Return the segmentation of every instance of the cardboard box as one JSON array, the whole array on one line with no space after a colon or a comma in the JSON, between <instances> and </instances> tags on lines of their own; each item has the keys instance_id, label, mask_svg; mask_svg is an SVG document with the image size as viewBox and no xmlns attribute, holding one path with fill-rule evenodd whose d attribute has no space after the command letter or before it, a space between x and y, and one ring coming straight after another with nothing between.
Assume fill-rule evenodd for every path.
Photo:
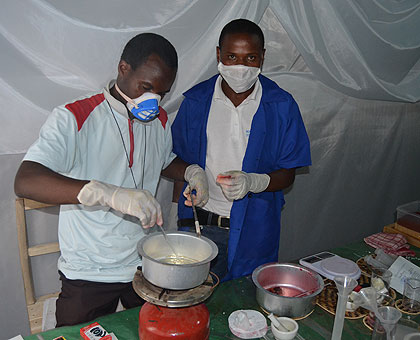
<instances>
[{"instance_id":1,"label":"cardboard box","mask_svg":"<svg viewBox=\"0 0 420 340\"><path fill-rule=\"evenodd\" d=\"M389 225L388 225L383 228L383 232L388 233L396 234L397 233L403 235L406 239L408 243L419 248L420 248L420 240L412 236L407 234L404 232L400 231L395 228L395 224L391 224Z\"/></svg>"}]
</instances>

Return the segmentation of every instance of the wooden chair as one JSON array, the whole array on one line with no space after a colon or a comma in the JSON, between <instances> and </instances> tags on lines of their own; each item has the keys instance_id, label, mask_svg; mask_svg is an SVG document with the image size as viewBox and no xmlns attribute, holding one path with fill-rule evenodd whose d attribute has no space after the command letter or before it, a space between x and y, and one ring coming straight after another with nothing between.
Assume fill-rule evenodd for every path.
<instances>
[{"instance_id":1,"label":"wooden chair","mask_svg":"<svg viewBox=\"0 0 420 340\"><path fill-rule=\"evenodd\" d=\"M26 211L36 209L41 209L54 206L54 205L42 203L28 199L20 198L16 198L16 217L18 241L21 267L23 279L29 321L32 334L40 332L42 329L42 325L43 305L45 300L49 298L58 296L58 292L46 295L36 298L34 291L34 285L30 257L39 256L47 254L56 253L60 251L58 242L54 242L39 244L34 246L28 247L28 238L26 216Z\"/></svg>"}]
</instances>

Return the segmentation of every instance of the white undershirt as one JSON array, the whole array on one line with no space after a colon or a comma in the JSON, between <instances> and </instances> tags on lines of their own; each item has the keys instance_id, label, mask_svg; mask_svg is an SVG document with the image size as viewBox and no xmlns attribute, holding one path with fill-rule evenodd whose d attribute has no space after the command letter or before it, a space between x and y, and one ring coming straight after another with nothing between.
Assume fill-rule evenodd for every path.
<instances>
[{"instance_id":1,"label":"white undershirt","mask_svg":"<svg viewBox=\"0 0 420 340\"><path fill-rule=\"evenodd\" d=\"M230 211L233 203L226 199L220 187L216 183L216 179L217 175L223 172L231 170L241 170L250 132L253 117L257 110L260 103L262 92L261 85L258 78L252 93L236 108L228 97L223 92L221 86L222 77L219 76L216 82L208 119L207 128L207 149L205 170L209 184L209 200L204 209L223 216L230 216Z\"/></svg>"}]
</instances>

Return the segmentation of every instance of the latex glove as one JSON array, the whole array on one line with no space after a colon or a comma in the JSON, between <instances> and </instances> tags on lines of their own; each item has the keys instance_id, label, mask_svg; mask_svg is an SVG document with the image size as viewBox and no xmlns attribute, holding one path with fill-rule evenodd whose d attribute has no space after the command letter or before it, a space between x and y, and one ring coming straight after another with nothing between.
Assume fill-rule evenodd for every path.
<instances>
[{"instance_id":1,"label":"latex glove","mask_svg":"<svg viewBox=\"0 0 420 340\"><path fill-rule=\"evenodd\" d=\"M194 205L200 207L204 206L207 202L209 198L209 188L208 184L207 177L204 170L197 164L194 164L187 167L184 175L184 179L188 182L188 185L182 194L187 198L184 205L191 206L191 198L190 196L192 191L195 190L194 201Z\"/></svg>"},{"instance_id":2,"label":"latex glove","mask_svg":"<svg viewBox=\"0 0 420 340\"><path fill-rule=\"evenodd\" d=\"M152 227L156 224L161 225L163 224L162 214L160 205L149 191L143 190L124 188L101 182L92 180L81 189L77 197L80 203L88 206L101 205L110 207L125 214L131 215L140 219L140 222L143 228L148 228Z\"/></svg>"},{"instance_id":3,"label":"latex glove","mask_svg":"<svg viewBox=\"0 0 420 340\"><path fill-rule=\"evenodd\" d=\"M226 198L230 201L242 199L248 192L258 193L264 191L268 186L270 182L270 178L267 174L247 173L242 171L232 170L219 174L216 179L216 183L219 184Z\"/></svg>"}]
</instances>

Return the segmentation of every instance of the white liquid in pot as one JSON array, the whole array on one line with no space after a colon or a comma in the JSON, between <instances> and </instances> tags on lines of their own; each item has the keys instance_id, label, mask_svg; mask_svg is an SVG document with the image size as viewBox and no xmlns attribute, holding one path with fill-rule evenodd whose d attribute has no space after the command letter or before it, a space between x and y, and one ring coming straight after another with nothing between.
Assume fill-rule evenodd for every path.
<instances>
[{"instance_id":1,"label":"white liquid in pot","mask_svg":"<svg viewBox=\"0 0 420 340\"><path fill-rule=\"evenodd\" d=\"M198 260L194 259L184 256L172 254L162 258L159 258L158 261L162 263L173 264L190 264L198 262Z\"/></svg>"}]
</instances>

